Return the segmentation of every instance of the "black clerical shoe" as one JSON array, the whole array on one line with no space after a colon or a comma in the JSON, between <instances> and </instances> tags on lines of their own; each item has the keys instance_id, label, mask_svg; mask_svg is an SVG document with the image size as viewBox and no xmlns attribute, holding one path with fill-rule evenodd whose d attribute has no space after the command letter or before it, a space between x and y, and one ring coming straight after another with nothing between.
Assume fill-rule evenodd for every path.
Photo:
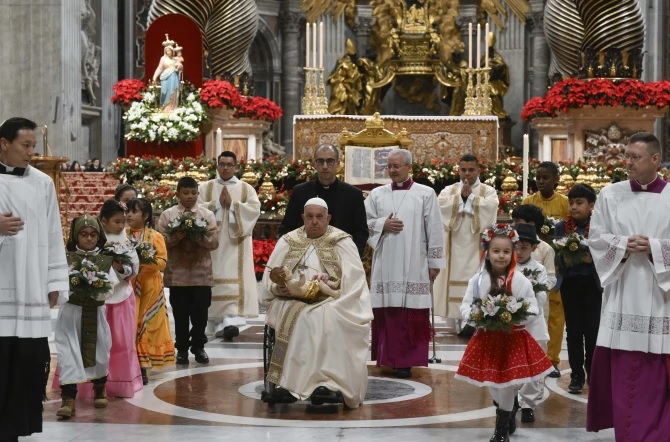
<instances>
[{"instance_id":1,"label":"black clerical shoe","mask_svg":"<svg viewBox=\"0 0 670 442\"><path fill-rule=\"evenodd\" d=\"M293 403L298 400L287 390L281 387L276 387L269 393L263 401L271 404L276 403Z\"/></svg>"},{"instance_id":2,"label":"black clerical shoe","mask_svg":"<svg viewBox=\"0 0 670 442\"><path fill-rule=\"evenodd\" d=\"M407 368L396 368L395 373L396 371L396 376L399 378L407 378L411 377L411 367Z\"/></svg>"},{"instance_id":3,"label":"black clerical shoe","mask_svg":"<svg viewBox=\"0 0 670 442\"><path fill-rule=\"evenodd\" d=\"M239 336L239 329L237 326L231 325L230 326L226 326L223 330L223 337L224 341L231 342L234 338Z\"/></svg>"},{"instance_id":4,"label":"black clerical shoe","mask_svg":"<svg viewBox=\"0 0 670 442\"><path fill-rule=\"evenodd\" d=\"M337 392L329 390L326 386L318 386L313 392L310 398L312 405L321 405L325 403L337 403L341 402L340 398Z\"/></svg>"},{"instance_id":5,"label":"black clerical shoe","mask_svg":"<svg viewBox=\"0 0 670 442\"><path fill-rule=\"evenodd\" d=\"M561 373L557 365L553 365L554 369L553 371L549 373L548 377L555 378L559 378L561 377Z\"/></svg>"},{"instance_id":6,"label":"black clerical shoe","mask_svg":"<svg viewBox=\"0 0 670 442\"><path fill-rule=\"evenodd\" d=\"M188 365L189 363L189 359L188 352L186 351L178 351L177 354L176 360L176 364L181 365Z\"/></svg>"},{"instance_id":7,"label":"black clerical shoe","mask_svg":"<svg viewBox=\"0 0 670 442\"><path fill-rule=\"evenodd\" d=\"M580 394L583 392L584 382L583 380L575 377L571 381L568 387L568 392L572 394Z\"/></svg>"},{"instance_id":8,"label":"black clerical shoe","mask_svg":"<svg viewBox=\"0 0 670 442\"><path fill-rule=\"evenodd\" d=\"M532 409L528 408L522 408L521 411L521 422L526 423L530 423L535 421L534 411Z\"/></svg>"},{"instance_id":9,"label":"black clerical shoe","mask_svg":"<svg viewBox=\"0 0 670 442\"><path fill-rule=\"evenodd\" d=\"M209 358L207 354L204 349L198 349L196 350L191 350L192 352L195 356L195 361L201 364L208 364L209 362Z\"/></svg>"}]
</instances>

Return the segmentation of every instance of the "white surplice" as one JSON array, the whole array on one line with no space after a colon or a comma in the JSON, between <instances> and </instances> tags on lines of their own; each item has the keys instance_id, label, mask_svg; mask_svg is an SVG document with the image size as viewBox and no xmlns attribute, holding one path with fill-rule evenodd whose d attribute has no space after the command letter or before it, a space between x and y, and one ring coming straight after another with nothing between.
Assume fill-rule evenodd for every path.
<instances>
[{"instance_id":1,"label":"white surplice","mask_svg":"<svg viewBox=\"0 0 670 442\"><path fill-rule=\"evenodd\" d=\"M6 337L35 338L48 337L51 333L51 318L48 297L48 292L69 290L68 266L66 260L60 215L54 184L49 176L29 165L23 176L0 174L0 213L11 212L13 216L20 217L24 223L23 230L13 236L0 236L0 336Z\"/></svg>"},{"instance_id":2,"label":"white surplice","mask_svg":"<svg viewBox=\"0 0 670 442\"><path fill-rule=\"evenodd\" d=\"M123 264L123 272L119 272L115 270L119 283L115 285L113 294L106 300L106 304L118 304L128 299L129 296L134 294L134 290L129 280L139 272L139 258L134 247L128 238L125 229L119 234L105 233L106 238L108 243L115 242L125 245L126 249L126 257L130 260L130 264Z\"/></svg>"},{"instance_id":3,"label":"white surplice","mask_svg":"<svg viewBox=\"0 0 670 442\"><path fill-rule=\"evenodd\" d=\"M670 212L670 185L666 185L661 193L643 192L632 192L629 180L607 186L601 190L596 202L590 225L589 248L604 290L602 312L597 342L598 346L622 350L661 354L670 354L670 224L667 217ZM651 256L644 254L626 254L628 237L639 233L650 238Z\"/></svg>"},{"instance_id":4,"label":"white surplice","mask_svg":"<svg viewBox=\"0 0 670 442\"><path fill-rule=\"evenodd\" d=\"M366 363L368 354L370 326L372 315L369 292L366 282L365 273L355 244L349 234L330 226L323 237L313 240L307 238L302 227L283 236L278 242L268 262L268 268L286 266L295 278L302 267L307 281L318 273L327 273L335 280L339 279L339 299L328 298L320 302L310 304L284 297L269 277L269 269L265 272L260 290L261 302L267 306L266 323L276 331L275 352L272 363L281 365L280 377L271 381L284 388L300 399L306 399L318 386L324 386L332 391L340 391L347 406L355 408L363 402L367 389L368 372ZM288 330L288 336L283 333Z\"/></svg>"},{"instance_id":5,"label":"white surplice","mask_svg":"<svg viewBox=\"0 0 670 442\"><path fill-rule=\"evenodd\" d=\"M429 187L413 182L408 190L392 190L391 184L375 188L365 201L369 232L368 242L374 251L372 265L370 290L373 308L402 307L417 309L431 308L431 298L429 268L445 269L443 232L437 199L434 190ZM385 220L392 214L404 223L403 230L396 234L382 232Z\"/></svg>"},{"instance_id":6,"label":"white surplice","mask_svg":"<svg viewBox=\"0 0 670 442\"><path fill-rule=\"evenodd\" d=\"M550 339L546 320L544 316L544 307L546 303L548 295L548 291L535 292L539 313L535 316L530 316L526 323L526 329L537 342L544 341L546 342ZM532 257L524 264L517 263L516 270L521 273L526 269L538 272L537 282L549 288L550 284L546 268Z\"/></svg>"},{"instance_id":7,"label":"white surplice","mask_svg":"<svg viewBox=\"0 0 670 442\"><path fill-rule=\"evenodd\" d=\"M217 332L229 325L242 325L246 323L246 317L256 317L258 313L258 296L254 265L252 236L254 227L260 215L260 202L254 188L248 184L234 177L227 181L217 178L200 185L200 201L215 214L219 231L219 247L211 252L214 283L212 290L212 303L209 309L208 317ZM224 186L227 188L233 202L229 208L222 207L219 201L219 197Z\"/></svg>"},{"instance_id":8,"label":"white surplice","mask_svg":"<svg viewBox=\"0 0 670 442\"><path fill-rule=\"evenodd\" d=\"M460 313L460 306L469 280L478 270L480 263L480 235L483 230L495 223L498 207L498 198L496 190L492 187L482 183L477 179L472 186L472 192L464 202L461 194L463 183L459 182L443 189L440 193L438 200L442 217L445 241L446 270L440 273L434 283L435 309L436 315L458 319L462 319Z\"/></svg>"}]
</instances>

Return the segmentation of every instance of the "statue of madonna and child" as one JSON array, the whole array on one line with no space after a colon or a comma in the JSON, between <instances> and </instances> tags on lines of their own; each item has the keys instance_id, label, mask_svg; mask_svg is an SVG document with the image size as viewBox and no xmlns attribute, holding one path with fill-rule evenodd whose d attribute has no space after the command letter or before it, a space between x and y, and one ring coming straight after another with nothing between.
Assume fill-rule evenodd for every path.
<instances>
[{"instance_id":1,"label":"statue of madonna and child","mask_svg":"<svg viewBox=\"0 0 670 442\"><path fill-rule=\"evenodd\" d=\"M178 107L181 84L183 73L183 65L184 59L182 55L182 48L169 38L168 34L165 34L166 38L162 44L164 48L164 53L152 78L154 82L160 79L160 88L159 106L163 112L170 112Z\"/></svg>"}]
</instances>

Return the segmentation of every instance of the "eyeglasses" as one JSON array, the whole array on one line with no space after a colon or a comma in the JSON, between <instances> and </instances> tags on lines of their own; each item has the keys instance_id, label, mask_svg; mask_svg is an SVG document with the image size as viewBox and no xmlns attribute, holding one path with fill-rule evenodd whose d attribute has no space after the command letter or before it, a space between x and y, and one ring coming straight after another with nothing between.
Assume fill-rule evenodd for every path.
<instances>
[{"instance_id":1,"label":"eyeglasses","mask_svg":"<svg viewBox=\"0 0 670 442\"><path fill-rule=\"evenodd\" d=\"M90 238L92 239L100 237L98 236L100 235L96 232L86 233L88 232L81 232L77 235L80 237L85 238Z\"/></svg>"},{"instance_id":2,"label":"eyeglasses","mask_svg":"<svg viewBox=\"0 0 670 442\"><path fill-rule=\"evenodd\" d=\"M650 154L642 155L631 155L628 154L624 155L625 160L631 162L636 162L640 160L642 158L647 156L651 156Z\"/></svg>"},{"instance_id":3,"label":"eyeglasses","mask_svg":"<svg viewBox=\"0 0 670 442\"><path fill-rule=\"evenodd\" d=\"M398 170L404 167L408 166L407 164L403 165L387 164L387 169L392 170Z\"/></svg>"},{"instance_id":4,"label":"eyeglasses","mask_svg":"<svg viewBox=\"0 0 670 442\"><path fill-rule=\"evenodd\" d=\"M233 168L236 167L236 164L226 163L218 163L218 167L219 167L223 169Z\"/></svg>"},{"instance_id":5,"label":"eyeglasses","mask_svg":"<svg viewBox=\"0 0 670 442\"><path fill-rule=\"evenodd\" d=\"M321 166L321 168L325 164L330 167L335 165L336 163L336 159L332 158L325 159L319 158L314 161L317 166Z\"/></svg>"}]
</instances>

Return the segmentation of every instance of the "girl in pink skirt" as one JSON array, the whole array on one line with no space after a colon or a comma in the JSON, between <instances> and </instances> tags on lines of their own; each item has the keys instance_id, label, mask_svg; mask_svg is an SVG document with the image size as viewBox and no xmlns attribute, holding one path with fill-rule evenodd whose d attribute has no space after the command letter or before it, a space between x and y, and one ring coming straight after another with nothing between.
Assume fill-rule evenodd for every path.
<instances>
[{"instance_id":1,"label":"girl in pink skirt","mask_svg":"<svg viewBox=\"0 0 670 442\"><path fill-rule=\"evenodd\" d=\"M455 377L475 385L488 387L493 399L497 404L495 431L490 442L509 442L509 435L516 427L515 416L516 412L515 401L519 388L525 383L542 380L553 368L545 353L522 324L511 325L511 331L489 330L479 327L470 340L460 364ZM516 263L515 249L519 234L510 226L505 224L499 224L486 229L482 234L482 243L484 250L483 264L479 272L469 280L468 287L461 306L462 317L468 319L474 326L473 313L478 315L487 314L480 309L474 313L472 307L473 301L502 293L528 303L526 308L530 314L538 315L538 308L532 285L522 273L515 271Z\"/></svg>"}]
</instances>

